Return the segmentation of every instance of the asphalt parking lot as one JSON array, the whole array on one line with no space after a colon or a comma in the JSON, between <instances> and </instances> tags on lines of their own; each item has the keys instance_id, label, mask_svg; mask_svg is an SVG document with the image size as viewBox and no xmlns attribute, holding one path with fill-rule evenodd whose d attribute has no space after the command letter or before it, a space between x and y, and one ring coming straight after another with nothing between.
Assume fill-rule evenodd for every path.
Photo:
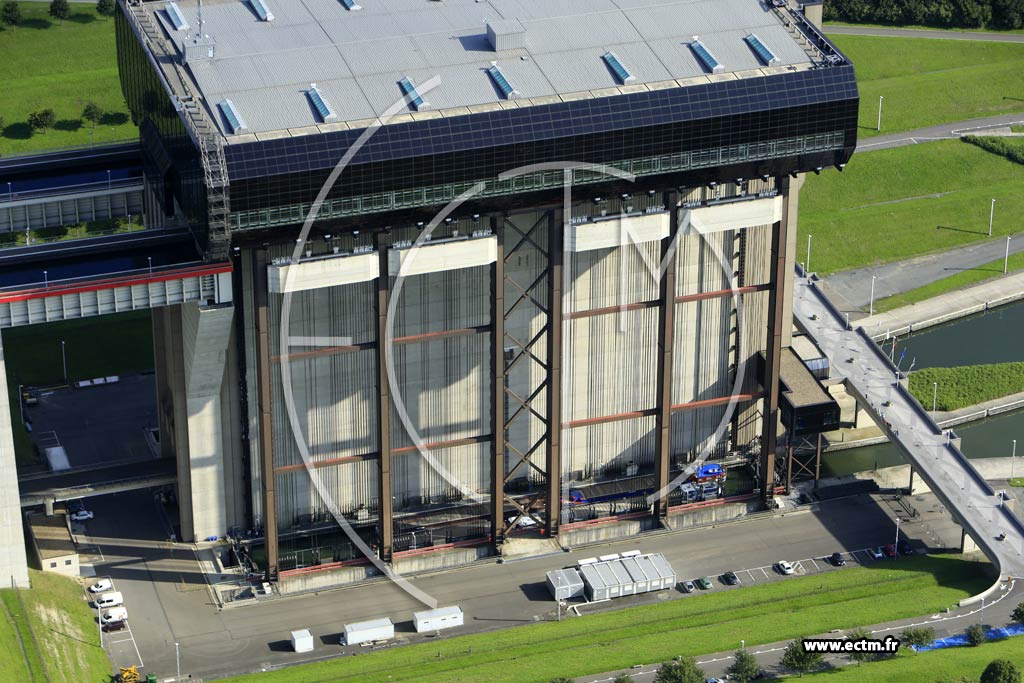
<instances>
[{"instance_id":1,"label":"asphalt parking lot","mask_svg":"<svg viewBox=\"0 0 1024 683\"><path fill-rule=\"evenodd\" d=\"M110 575L126 598L132 643L117 642L111 657L132 658L133 642L145 672L164 678L175 673L175 642L180 646L182 673L205 678L276 668L288 664L368 651L360 646L345 648L338 643L346 623L388 616L396 624L396 638L389 646L426 639L413 631L410 617L424 606L390 583L383 581L220 610L213 600L191 545L167 543L168 525L150 491L93 498L89 503L97 517L86 525L86 542L94 545L96 575ZM787 579L771 568L780 559L793 563L798 574L840 571L822 559L842 550L850 566L875 561L863 550L892 542L896 536L892 508L875 497L860 496L826 503L795 513L673 533L651 534L614 543L545 556L502 563L483 562L459 569L411 577L412 584L436 598L440 606L458 604L465 614L465 627L451 630L450 635L492 630L557 618L557 608L544 583L545 573L593 555L634 549L664 553L681 579L714 576L714 590L737 590L743 587L726 587L718 578L724 571L736 571L743 585ZM577 607L581 614L687 597L679 588ZM289 631L306 628L314 634L315 651L299 654L290 651ZM931 533L922 516L901 526L907 538L924 539ZM927 545L942 546L936 538Z\"/></svg>"}]
</instances>

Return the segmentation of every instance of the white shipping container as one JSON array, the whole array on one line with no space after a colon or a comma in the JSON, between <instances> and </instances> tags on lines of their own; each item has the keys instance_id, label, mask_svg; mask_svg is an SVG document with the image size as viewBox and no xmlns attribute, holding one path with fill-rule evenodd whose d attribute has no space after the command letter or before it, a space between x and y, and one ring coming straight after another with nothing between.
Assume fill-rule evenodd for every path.
<instances>
[{"instance_id":1,"label":"white shipping container","mask_svg":"<svg viewBox=\"0 0 1024 683\"><path fill-rule=\"evenodd\" d=\"M413 616L414 626L417 633L433 631L462 626L464 622L463 611L457 606L448 606L425 611L415 612Z\"/></svg>"},{"instance_id":2,"label":"white shipping container","mask_svg":"<svg viewBox=\"0 0 1024 683\"><path fill-rule=\"evenodd\" d=\"M379 619L345 625L345 632L342 638L341 644L353 645L379 640L386 640L394 637L394 626L389 618Z\"/></svg>"},{"instance_id":3,"label":"white shipping container","mask_svg":"<svg viewBox=\"0 0 1024 683\"><path fill-rule=\"evenodd\" d=\"M313 651L314 647L313 637L311 633L308 629L291 631L291 637L293 648L296 653L300 653Z\"/></svg>"}]
</instances>

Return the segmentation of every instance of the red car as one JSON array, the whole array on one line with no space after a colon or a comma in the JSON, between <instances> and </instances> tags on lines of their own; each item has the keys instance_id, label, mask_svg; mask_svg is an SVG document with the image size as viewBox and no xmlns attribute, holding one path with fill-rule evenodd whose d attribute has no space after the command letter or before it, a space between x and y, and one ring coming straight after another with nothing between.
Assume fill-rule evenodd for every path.
<instances>
[{"instance_id":1,"label":"red car","mask_svg":"<svg viewBox=\"0 0 1024 683\"><path fill-rule=\"evenodd\" d=\"M884 555L889 558L895 558L897 555L897 553L894 545L890 544L886 544L888 545L883 546L882 550Z\"/></svg>"}]
</instances>

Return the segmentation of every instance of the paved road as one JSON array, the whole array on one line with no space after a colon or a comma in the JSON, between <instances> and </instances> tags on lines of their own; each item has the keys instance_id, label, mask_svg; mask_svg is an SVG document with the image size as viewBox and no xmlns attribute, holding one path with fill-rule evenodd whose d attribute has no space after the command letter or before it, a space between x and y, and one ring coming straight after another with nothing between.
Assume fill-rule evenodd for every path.
<instances>
[{"instance_id":1,"label":"paved road","mask_svg":"<svg viewBox=\"0 0 1024 683\"><path fill-rule=\"evenodd\" d=\"M202 583L199 566L189 546L160 544L168 536L156 504L142 492L99 499L92 505L97 517L86 526L96 550L95 574L113 576L116 587L124 593L144 672L164 677L174 672L174 642L180 643L183 672L208 678L351 653L336 643L345 623L389 615L397 625L398 643L423 641L411 631L411 612L422 608L407 595L387 582L372 582L355 587L217 611ZM727 569L762 568L781 559L820 558L838 550L852 551L889 542L895 526L889 509L867 496L830 502L796 513L674 533L656 533L611 544L609 552L631 549L664 552L682 579L719 574ZM546 572L600 552L593 547L569 553L499 564L487 561L462 569L413 577L416 586L436 597L441 605L460 604L466 615L466 626L459 633L487 631L557 618L543 580ZM609 605L586 607L585 611L654 603L668 599L687 599L677 591L618 599ZM314 653L294 654L286 641L291 630L310 627L317 643ZM900 526L912 539L928 536L931 527L920 521ZM780 580L771 571L741 575L750 581ZM129 651L115 654L117 664L131 661L131 643L121 645ZM805 570L826 570L810 561Z\"/></svg>"},{"instance_id":2,"label":"paved road","mask_svg":"<svg viewBox=\"0 0 1024 683\"><path fill-rule=\"evenodd\" d=\"M860 138L859 137L856 152L866 152L912 145L937 140L958 138L966 134L979 133L996 128L1003 128L1013 125L1024 124L1024 113L1010 113L981 118L941 124L913 130ZM868 103L861 106L878 106Z\"/></svg>"},{"instance_id":3,"label":"paved road","mask_svg":"<svg viewBox=\"0 0 1024 683\"><path fill-rule=\"evenodd\" d=\"M1007 583L1005 588L983 607L979 605L953 610L947 614L939 614L879 624L868 628L875 639L883 639L888 635L898 638L899 632L910 627L925 626L933 628L938 638L961 634L971 623L982 623L988 628L996 628L1013 624L1011 612L1024 597L1024 589L1019 581ZM782 655L789 641L781 641L749 648L762 668L770 673L781 675L786 673L781 664ZM634 683L647 683L653 681L658 664L648 664L631 669L577 678L578 683L606 683L621 673L631 674ZM704 655L696 658L707 676L723 677L733 661L734 650ZM828 667L845 666L851 662L844 656L828 655L824 657ZM841 638L842 634L818 634L822 638Z\"/></svg>"},{"instance_id":4,"label":"paved road","mask_svg":"<svg viewBox=\"0 0 1024 683\"><path fill-rule=\"evenodd\" d=\"M993 32L917 29L857 26L838 26L826 24L825 29L826 35L859 35L889 37L905 37L996 42L1009 42L1024 43L1024 34L1000 33Z\"/></svg>"},{"instance_id":5,"label":"paved road","mask_svg":"<svg viewBox=\"0 0 1024 683\"><path fill-rule=\"evenodd\" d=\"M842 313L849 313L853 321L865 316L870 307L872 283L872 277L876 278L874 285L874 298L876 302L889 296L909 291L965 270L974 270L983 265L1003 258L1006 250L1006 237L994 237L978 243L966 245L941 252L885 264L842 271L828 276L823 281L823 288ZM1010 254L1024 252L1024 234L1019 234L1010 239ZM1001 266L986 272L987 277L995 277L1002 273Z\"/></svg>"},{"instance_id":6,"label":"paved road","mask_svg":"<svg viewBox=\"0 0 1024 683\"><path fill-rule=\"evenodd\" d=\"M896 381L895 368L867 336L849 329L843 316L832 308L821 290L806 279L798 278L795 284L793 311L795 322L805 330L831 362L832 367L867 404L866 408L940 499L959 519L978 545L999 569L1001 573L1024 577L1024 526L1009 509L997 501L992 489L957 448L919 405L902 384ZM1001 533L1006 540L996 540Z\"/></svg>"}]
</instances>

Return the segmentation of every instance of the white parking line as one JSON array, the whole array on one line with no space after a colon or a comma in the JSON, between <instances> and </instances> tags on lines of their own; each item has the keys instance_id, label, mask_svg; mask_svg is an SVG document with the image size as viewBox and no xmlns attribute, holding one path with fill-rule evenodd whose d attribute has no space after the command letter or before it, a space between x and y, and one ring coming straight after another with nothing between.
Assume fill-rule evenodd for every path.
<instances>
[{"instance_id":1,"label":"white parking line","mask_svg":"<svg viewBox=\"0 0 1024 683\"><path fill-rule=\"evenodd\" d=\"M756 580L752 571L752 570L747 569L749 570L744 570L748 575L751 581L751 582L755 582Z\"/></svg>"},{"instance_id":2,"label":"white parking line","mask_svg":"<svg viewBox=\"0 0 1024 683\"><path fill-rule=\"evenodd\" d=\"M763 567L761 568L760 568L766 579L770 578L764 567Z\"/></svg>"},{"instance_id":3,"label":"white parking line","mask_svg":"<svg viewBox=\"0 0 1024 683\"><path fill-rule=\"evenodd\" d=\"M809 558L810 563L811 562L815 569L815 571L820 571L819 567L813 558Z\"/></svg>"}]
</instances>

